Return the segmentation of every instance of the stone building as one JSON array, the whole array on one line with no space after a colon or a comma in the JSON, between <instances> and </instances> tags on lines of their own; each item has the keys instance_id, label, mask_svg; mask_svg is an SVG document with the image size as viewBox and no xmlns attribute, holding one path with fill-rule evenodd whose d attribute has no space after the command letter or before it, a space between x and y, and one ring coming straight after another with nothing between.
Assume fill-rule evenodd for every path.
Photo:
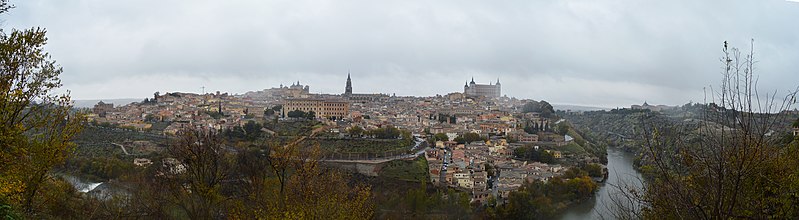
<instances>
[{"instance_id":1,"label":"stone building","mask_svg":"<svg viewBox=\"0 0 799 220\"><path fill-rule=\"evenodd\" d=\"M301 85L299 81L295 82L297 83L290 85L292 86L285 86L281 85L281 87L275 92L280 96L284 97L299 98L303 98L308 97L309 91L310 89L308 85Z\"/></svg>"},{"instance_id":2,"label":"stone building","mask_svg":"<svg viewBox=\"0 0 799 220\"><path fill-rule=\"evenodd\" d=\"M479 97L498 98L501 96L501 84L498 78L496 84L492 85L493 84L479 84L475 83L474 79L472 78L471 82L467 83L464 87L464 96L471 98Z\"/></svg>"},{"instance_id":3,"label":"stone building","mask_svg":"<svg viewBox=\"0 0 799 220\"><path fill-rule=\"evenodd\" d=\"M305 112L313 111L316 115L316 117L334 118L339 119L344 118L348 118L349 116L350 103L348 101L339 99L330 99L308 98L293 98L291 99L286 99L282 109L282 116L287 118L288 112L299 110Z\"/></svg>"},{"instance_id":4,"label":"stone building","mask_svg":"<svg viewBox=\"0 0 799 220\"><path fill-rule=\"evenodd\" d=\"M105 117L106 113L110 111L113 111L114 107L113 103L107 103L107 104L101 101L99 102L93 107L92 112L100 117Z\"/></svg>"}]
</instances>

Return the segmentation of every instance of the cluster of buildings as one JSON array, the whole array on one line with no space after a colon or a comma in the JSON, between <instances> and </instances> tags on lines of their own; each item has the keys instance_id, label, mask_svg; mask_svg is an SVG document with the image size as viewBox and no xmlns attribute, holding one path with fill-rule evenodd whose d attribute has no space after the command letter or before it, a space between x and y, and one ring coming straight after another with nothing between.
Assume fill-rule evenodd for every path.
<instances>
[{"instance_id":1,"label":"cluster of buildings","mask_svg":"<svg viewBox=\"0 0 799 220\"><path fill-rule=\"evenodd\" d=\"M135 102L127 105L115 107L111 104L100 102L92 108L92 113L88 115L88 119L96 123L107 123L141 131L150 130L154 124L168 124L161 132L167 135L171 135L183 128L190 127L202 127L220 130L242 125L249 121L255 121L263 119L264 115L263 111L269 105L259 104L250 99L237 97L221 92L203 94L183 93L176 92L163 94L155 93L153 98L140 102Z\"/></svg>"},{"instance_id":2,"label":"cluster of buildings","mask_svg":"<svg viewBox=\"0 0 799 220\"><path fill-rule=\"evenodd\" d=\"M555 176L562 174L564 168L560 165L552 165L543 163L514 160L512 153L515 148L522 146L518 144L510 144L504 139L495 139L487 141L479 141L466 144L459 144L453 141L437 141L435 147L426 151L425 156L428 162L428 170L431 183L444 186L455 187L471 192L473 202L483 202L490 196L500 199L507 198L510 192L516 190L526 181L546 181Z\"/></svg>"},{"instance_id":3,"label":"cluster of buildings","mask_svg":"<svg viewBox=\"0 0 799 220\"><path fill-rule=\"evenodd\" d=\"M674 106L660 105L651 105L646 102L645 102L641 105L631 105L631 109L636 110L649 110L653 112L659 112L665 110L670 110L678 107Z\"/></svg>"},{"instance_id":4,"label":"cluster of buildings","mask_svg":"<svg viewBox=\"0 0 799 220\"><path fill-rule=\"evenodd\" d=\"M336 121L347 126L357 125L366 128L375 128L385 126L395 126L419 133L432 130L439 132L462 134L468 132L487 133L503 133L515 130L517 122L511 114L523 101L500 96L500 84L490 85L477 84L473 81L464 88L464 93L453 93L428 97L399 97L395 95L381 94L353 93L352 79L348 73L344 93L340 94L311 94L309 85L303 85L298 81L289 86L280 85L279 87L237 95L216 92L203 94L185 93L178 92L162 94L156 93L153 97L142 102L121 106L101 102L94 106L89 119L99 123L109 123L141 130L149 130L154 122L165 122L170 124L164 133L171 134L182 127L193 126L223 129L266 117L263 113L268 109L280 106L280 110L274 114L278 117L288 117L289 112L294 111L313 112L318 119L326 121Z\"/></svg>"},{"instance_id":5,"label":"cluster of buildings","mask_svg":"<svg viewBox=\"0 0 799 220\"><path fill-rule=\"evenodd\" d=\"M551 146L561 146L571 141L568 136L558 135L548 132L533 134L524 131L526 123L546 124L553 123L536 113L521 113L521 107L529 101L501 96L501 85L498 79L495 84L477 84L473 80L465 85L463 93L458 92L428 97L418 97L377 94L354 93L352 79L348 74L343 94L312 94L308 85L303 85L297 82L290 85L237 95L216 92L207 94L177 93L155 94L152 99L117 107L101 102L94 107L90 119L100 123L111 123L147 131L155 123L168 124L162 131L169 136L186 127L199 127L215 129L224 129L242 125L250 121L261 122L268 118L286 118L291 111L314 112L315 119L327 123L330 132L346 137L348 128L355 126L370 129L392 126L420 135L444 133L450 140L435 143L437 147L424 152L429 164L430 181L436 184L458 187L472 192L473 200L482 201L490 195L506 199L507 193L519 187L524 181L539 180L545 181L563 171L562 166L539 163L529 163L512 159L512 150L525 144L539 144ZM485 140L464 144L458 144L451 140L468 133L475 133ZM552 151L556 158L563 156L560 151ZM272 115L266 113L278 108ZM138 161L142 164L150 164L144 161Z\"/></svg>"}]
</instances>

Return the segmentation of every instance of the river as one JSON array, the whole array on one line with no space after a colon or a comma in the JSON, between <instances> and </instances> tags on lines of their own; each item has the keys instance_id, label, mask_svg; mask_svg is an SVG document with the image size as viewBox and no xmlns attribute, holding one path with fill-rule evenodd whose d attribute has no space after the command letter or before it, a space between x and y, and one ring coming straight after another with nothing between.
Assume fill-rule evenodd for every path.
<instances>
[{"instance_id":1,"label":"river","mask_svg":"<svg viewBox=\"0 0 799 220\"><path fill-rule=\"evenodd\" d=\"M609 174L606 183L600 185L600 188L594 197L573 206L564 211L560 216L562 220L593 219L614 219L610 211L614 205L613 198L618 198L619 189L613 186L623 184L628 185L632 185L640 189L641 185L639 180L641 177L640 173L633 168L634 155L615 148L608 147L608 162L607 166Z\"/></svg>"},{"instance_id":2,"label":"river","mask_svg":"<svg viewBox=\"0 0 799 220\"><path fill-rule=\"evenodd\" d=\"M103 183L104 182L89 182L75 176L74 176L67 174L62 174L57 174L61 176L76 189L81 192L86 193L93 190L97 187Z\"/></svg>"}]
</instances>

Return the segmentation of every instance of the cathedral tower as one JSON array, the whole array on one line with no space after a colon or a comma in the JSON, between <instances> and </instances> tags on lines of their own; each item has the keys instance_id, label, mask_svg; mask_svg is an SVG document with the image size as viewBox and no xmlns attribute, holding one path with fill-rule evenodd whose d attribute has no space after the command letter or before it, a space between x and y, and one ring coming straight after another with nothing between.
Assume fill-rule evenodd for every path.
<instances>
[{"instance_id":1,"label":"cathedral tower","mask_svg":"<svg viewBox=\"0 0 799 220\"><path fill-rule=\"evenodd\" d=\"M344 95L346 96L350 96L352 93L352 87L350 75L350 74L348 70L348 75L346 83L345 91Z\"/></svg>"}]
</instances>

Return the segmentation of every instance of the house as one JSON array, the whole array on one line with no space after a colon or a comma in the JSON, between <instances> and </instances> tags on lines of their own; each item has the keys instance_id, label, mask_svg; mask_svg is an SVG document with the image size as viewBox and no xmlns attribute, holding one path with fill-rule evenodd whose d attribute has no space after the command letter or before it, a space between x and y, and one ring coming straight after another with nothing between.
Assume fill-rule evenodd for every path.
<instances>
[{"instance_id":1,"label":"house","mask_svg":"<svg viewBox=\"0 0 799 220\"><path fill-rule=\"evenodd\" d=\"M465 172L460 172L462 173L455 173L454 176L456 179L469 178L470 176L470 174Z\"/></svg>"},{"instance_id":2,"label":"house","mask_svg":"<svg viewBox=\"0 0 799 220\"><path fill-rule=\"evenodd\" d=\"M549 150L545 150L545 152L552 154L554 158L559 159L563 158L562 157L562 152L560 151Z\"/></svg>"},{"instance_id":3,"label":"house","mask_svg":"<svg viewBox=\"0 0 799 220\"><path fill-rule=\"evenodd\" d=\"M445 133L448 138L448 140L453 140L458 137L458 133L452 132L449 132Z\"/></svg>"},{"instance_id":4,"label":"house","mask_svg":"<svg viewBox=\"0 0 799 220\"><path fill-rule=\"evenodd\" d=\"M525 132L521 131L519 132L515 132L513 133L513 137L517 140L522 143L534 143L539 141L539 139L538 135L534 134L529 134Z\"/></svg>"},{"instance_id":5,"label":"house","mask_svg":"<svg viewBox=\"0 0 799 220\"><path fill-rule=\"evenodd\" d=\"M454 174L454 177L456 181L455 184L459 187L468 189L472 189L475 185L470 173L468 172L459 172Z\"/></svg>"},{"instance_id":6,"label":"house","mask_svg":"<svg viewBox=\"0 0 799 220\"><path fill-rule=\"evenodd\" d=\"M152 164L152 161L150 159L144 158L135 158L133 163L137 166L148 166Z\"/></svg>"},{"instance_id":7,"label":"house","mask_svg":"<svg viewBox=\"0 0 799 220\"><path fill-rule=\"evenodd\" d=\"M487 181L488 177L487 176L487 172L483 171L476 171L472 173L472 175L474 183L474 188L472 189L478 190L482 190L486 189L487 185Z\"/></svg>"},{"instance_id":8,"label":"house","mask_svg":"<svg viewBox=\"0 0 799 220\"><path fill-rule=\"evenodd\" d=\"M507 147L502 145L498 145L496 146L492 146L488 147L490 155L498 155L498 152L507 148Z\"/></svg>"},{"instance_id":9,"label":"house","mask_svg":"<svg viewBox=\"0 0 799 220\"><path fill-rule=\"evenodd\" d=\"M437 185L439 180L440 180L440 166L432 166L434 167L430 167L430 171L429 173L430 179L432 184Z\"/></svg>"},{"instance_id":10,"label":"house","mask_svg":"<svg viewBox=\"0 0 799 220\"><path fill-rule=\"evenodd\" d=\"M490 197L491 193L491 191L487 190L475 190L471 193L473 194L472 197L471 202L478 202L482 204L483 203Z\"/></svg>"},{"instance_id":11,"label":"house","mask_svg":"<svg viewBox=\"0 0 799 220\"><path fill-rule=\"evenodd\" d=\"M100 117L105 117L107 112L115 110L114 109L114 104L112 103L105 103L101 101L100 102L99 102L93 107L92 112Z\"/></svg>"},{"instance_id":12,"label":"house","mask_svg":"<svg viewBox=\"0 0 799 220\"><path fill-rule=\"evenodd\" d=\"M174 158L164 158L162 162L163 167L167 169L168 170L170 174L179 174L183 173L187 171L186 168L181 162Z\"/></svg>"},{"instance_id":13,"label":"house","mask_svg":"<svg viewBox=\"0 0 799 220\"><path fill-rule=\"evenodd\" d=\"M475 185L473 179L472 181L471 177L466 177L468 178L457 178L457 184L458 186L463 188L470 189L474 188Z\"/></svg>"},{"instance_id":14,"label":"house","mask_svg":"<svg viewBox=\"0 0 799 220\"><path fill-rule=\"evenodd\" d=\"M526 132L522 132L521 131L522 135L517 136L517 140L519 140L519 142L526 143L533 143L538 142L538 135L536 134L527 134Z\"/></svg>"},{"instance_id":15,"label":"house","mask_svg":"<svg viewBox=\"0 0 799 220\"><path fill-rule=\"evenodd\" d=\"M454 178L452 177L454 176L452 172L448 172L446 173L445 174L445 181L448 183L453 183Z\"/></svg>"}]
</instances>

